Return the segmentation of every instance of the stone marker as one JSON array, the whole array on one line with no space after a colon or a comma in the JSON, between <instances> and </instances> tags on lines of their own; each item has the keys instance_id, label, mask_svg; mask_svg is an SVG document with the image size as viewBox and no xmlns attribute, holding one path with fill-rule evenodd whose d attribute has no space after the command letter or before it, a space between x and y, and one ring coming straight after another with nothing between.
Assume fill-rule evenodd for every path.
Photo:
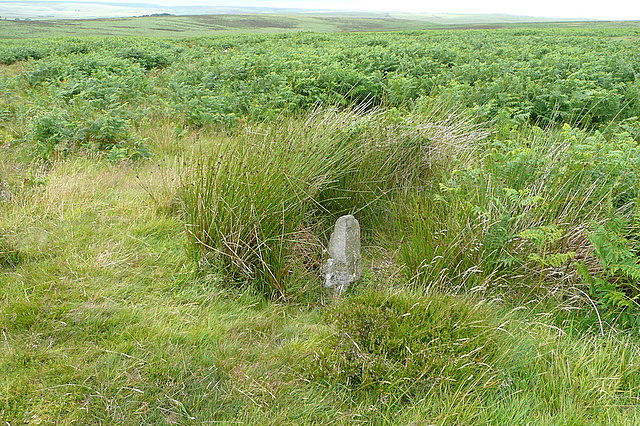
<instances>
[{"instance_id":1,"label":"stone marker","mask_svg":"<svg viewBox=\"0 0 640 426\"><path fill-rule=\"evenodd\" d=\"M3 180L0 180L0 201L5 201L9 202L13 199L13 195L9 188L9 183Z\"/></svg>"},{"instance_id":2,"label":"stone marker","mask_svg":"<svg viewBox=\"0 0 640 426\"><path fill-rule=\"evenodd\" d=\"M362 276L360 229L358 221L351 215L347 215L339 218L336 222L334 230L329 241L328 254L328 258L323 267L323 271L325 278L325 287L331 291L334 296L338 297L347 289L349 285L358 280Z\"/></svg>"}]
</instances>

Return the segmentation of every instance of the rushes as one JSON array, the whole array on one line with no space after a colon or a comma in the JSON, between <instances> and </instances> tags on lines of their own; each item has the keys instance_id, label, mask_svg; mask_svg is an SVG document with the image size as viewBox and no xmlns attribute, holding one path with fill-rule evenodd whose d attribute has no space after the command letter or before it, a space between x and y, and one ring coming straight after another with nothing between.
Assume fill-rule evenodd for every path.
<instances>
[{"instance_id":1,"label":"rushes","mask_svg":"<svg viewBox=\"0 0 640 426\"><path fill-rule=\"evenodd\" d=\"M355 165L352 147L339 130L354 116L331 113L316 113L307 121L278 126L265 133L249 133L212 147L211 152L198 163L183 186L181 193L188 233L194 245L203 255L203 259L221 266L231 277L254 280L262 290L276 297L287 297L288 277L292 267L292 247L297 235L307 227L310 213L314 208L317 194Z\"/></svg>"},{"instance_id":2,"label":"rushes","mask_svg":"<svg viewBox=\"0 0 640 426\"><path fill-rule=\"evenodd\" d=\"M317 245L308 246L310 230L343 214L356 213L367 231L384 229L389 220L390 206L404 203L408 194L426 187L438 170L448 166L454 152L473 151L473 144L481 135L469 121L455 119L460 115L445 109L432 108L431 112L399 118L391 112L384 112L364 106L345 112L327 110L314 112L305 120L282 121L266 130L246 132L211 147L185 176L180 194L189 234L196 257L221 269L232 279L255 283L261 291L273 297L284 298L291 296L293 270L301 271L299 251L306 243L311 257L318 257L320 251Z\"/></svg>"},{"instance_id":3,"label":"rushes","mask_svg":"<svg viewBox=\"0 0 640 426\"><path fill-rule=\"evenodd\" d=\"M636 144L623 134L608 139L598 133L588 133L565 126L562 130L545 132L536 128L512 133L511 139L494 139L484 145L484 149L466 153L455 153L441 168L442 172L432 180L431 190L413 193L405 202L395 204L396 232L406 231L401 250L402 262L408 266L409 273L423 283L439 283L448 288L466 285L460 277L475 277L483 281L499 276L514 277L524 273L527 280L534 282L542 280L556 285L576 278L575 269L569 267L574 255L583 258L592 253L584 231L619 215L629 218L634 214L638 171L639 152ZM534 245L528 236L546 229L558 229L561 234L549 241Z\"/></svg>"}]
</instances>

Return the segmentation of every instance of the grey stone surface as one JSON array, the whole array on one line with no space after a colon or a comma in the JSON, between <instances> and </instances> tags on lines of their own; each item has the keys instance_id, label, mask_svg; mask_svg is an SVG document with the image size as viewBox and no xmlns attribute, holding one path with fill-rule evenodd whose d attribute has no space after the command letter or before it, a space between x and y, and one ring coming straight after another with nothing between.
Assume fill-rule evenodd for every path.
<instances>
[{"instance_id":1,"label":"grey stone surface","mask_svg":"<svg viewBox=\"0 0 640 426\"><path fill-rule=\"evenodd\" d=\"M360 234L360 229L358 221L351 215L347 215L339 218L335 225L334 231L331 235L328 250L328 258L324 264L323 269L325 280L325 287L329 289L335 296L339 296L354 282L361 278L362 272L362 264Z\"/></svg>"},{"instance_id":2,"label":"grey stone surface","mask_svg":"<svg viewBox=\"0 0 640 426\"><path fill-rule=\"evenodd\" d=\"M10 190L9 188L9 184L5 181L4 180L0 180L0 201L10 202L13 198L13 194Z\"/></svg>"}]
</instances>

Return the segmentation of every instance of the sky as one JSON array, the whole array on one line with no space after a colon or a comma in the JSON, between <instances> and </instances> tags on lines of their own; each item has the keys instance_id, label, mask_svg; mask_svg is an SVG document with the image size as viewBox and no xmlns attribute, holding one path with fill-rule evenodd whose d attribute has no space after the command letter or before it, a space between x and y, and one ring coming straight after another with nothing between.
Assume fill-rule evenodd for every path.
<instances>
[{"instance_id":1,"label":"sky","mask_svg":"<svg viewBox=\"0 0 640 426\"><path fill-rule=\"evenodd\" d=\"M513 0L443 0L434 1L424 0L297 0L86 0L91 2L110 3L151 3L164 6L249 6L287 8L386 11L429 13L467 13L504 14L556 18L586 18L608 20L640 20L640 1L634 0L581 0L532 0L521 1ZM23 4L30 1L22 0Z\"/></svg>"}]
</instances>

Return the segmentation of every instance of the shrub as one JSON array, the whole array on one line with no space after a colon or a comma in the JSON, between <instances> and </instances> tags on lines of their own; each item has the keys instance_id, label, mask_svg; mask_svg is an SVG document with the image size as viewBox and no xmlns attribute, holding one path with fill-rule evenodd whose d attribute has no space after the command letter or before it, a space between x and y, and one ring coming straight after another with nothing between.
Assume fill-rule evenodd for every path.
<instances>
[{"instance_id":1,"label":"shrub","mask_svg":"<svg viewBox=\"0 0 640 426\"><path fill-rule=\"evenodd\" d=\"M370 289L359 295L345 299L328 310L327 319L336 331L318 348L313 373L314 378L341 384L358 393L371 394L376 398L401 400L405 397L428 394L439 389L455 387L474 381L477 387L492 386L499 382L501 375L498 345L505 345L509 336L498 328L495 314L489 306L473 302L460 297L439 295L421 296L409 291L387 291Z\"/></svg>"},{"instance_id":2,"label":"shrub","mask_svg":"<svg viewBox=\"0 0 640 426\"><path fill-rule=\"evenodd\" d=\"M36 156L42 158L47 158L64 156L68 152L72 150L72 139L74 130L71 123L61 116L63 115L54 113L39 116L34 119L31 131L28 137L31 141L35 142L35 148Z\"/></svg>"},{"instance_id":3,"label":"shrub","mask_svg":"<svg viewBox=\"0 0 640 426\"><path fill-rule=\"evenodd\" d=\"M137 47L130 47L132 48L125 49L119 52L118 55L123 58L129 59L143 67L145 70L149 70L167 67L171 62L171 59L167 56L165 52L159 51L154 51Z\"/></svg>"},{"instance_id":4,"label":"shrub","mask_svg":"<svg viewBox=\"0 0 640 426\"><path fill-rule=\"evenodd\" d=\"M126 159L137 159L151 156L141 140L132 133L129 120L121 115L120 111L114 110L103 113L97 113L90 111L58 111L41 114L34 119L31 130L28 134L26 140L35 144L35 157L45 160L60 158L81 150L88 152L101 153L106 153L110 160L115 161Z\"/></svg>"},{"instance_id":5,"label":"shrub","mask_svg":"<svg viewBox=\"0 0 640 426\"><path fill-rule=\"evenodd\" d=\"M640 260L638 256L638 230L631 226L621 217L617 217L603 225L598 225L589 235L589 240L594 248L593 256L597 262L588 266L586 262L579 262L576 266L581 277L589 286L589 294L597 304L601 314L601 319L625 327L633 327L637 325L640 312L640 288L638 284L640 277Z\"/></svg>"}]
</instances>

